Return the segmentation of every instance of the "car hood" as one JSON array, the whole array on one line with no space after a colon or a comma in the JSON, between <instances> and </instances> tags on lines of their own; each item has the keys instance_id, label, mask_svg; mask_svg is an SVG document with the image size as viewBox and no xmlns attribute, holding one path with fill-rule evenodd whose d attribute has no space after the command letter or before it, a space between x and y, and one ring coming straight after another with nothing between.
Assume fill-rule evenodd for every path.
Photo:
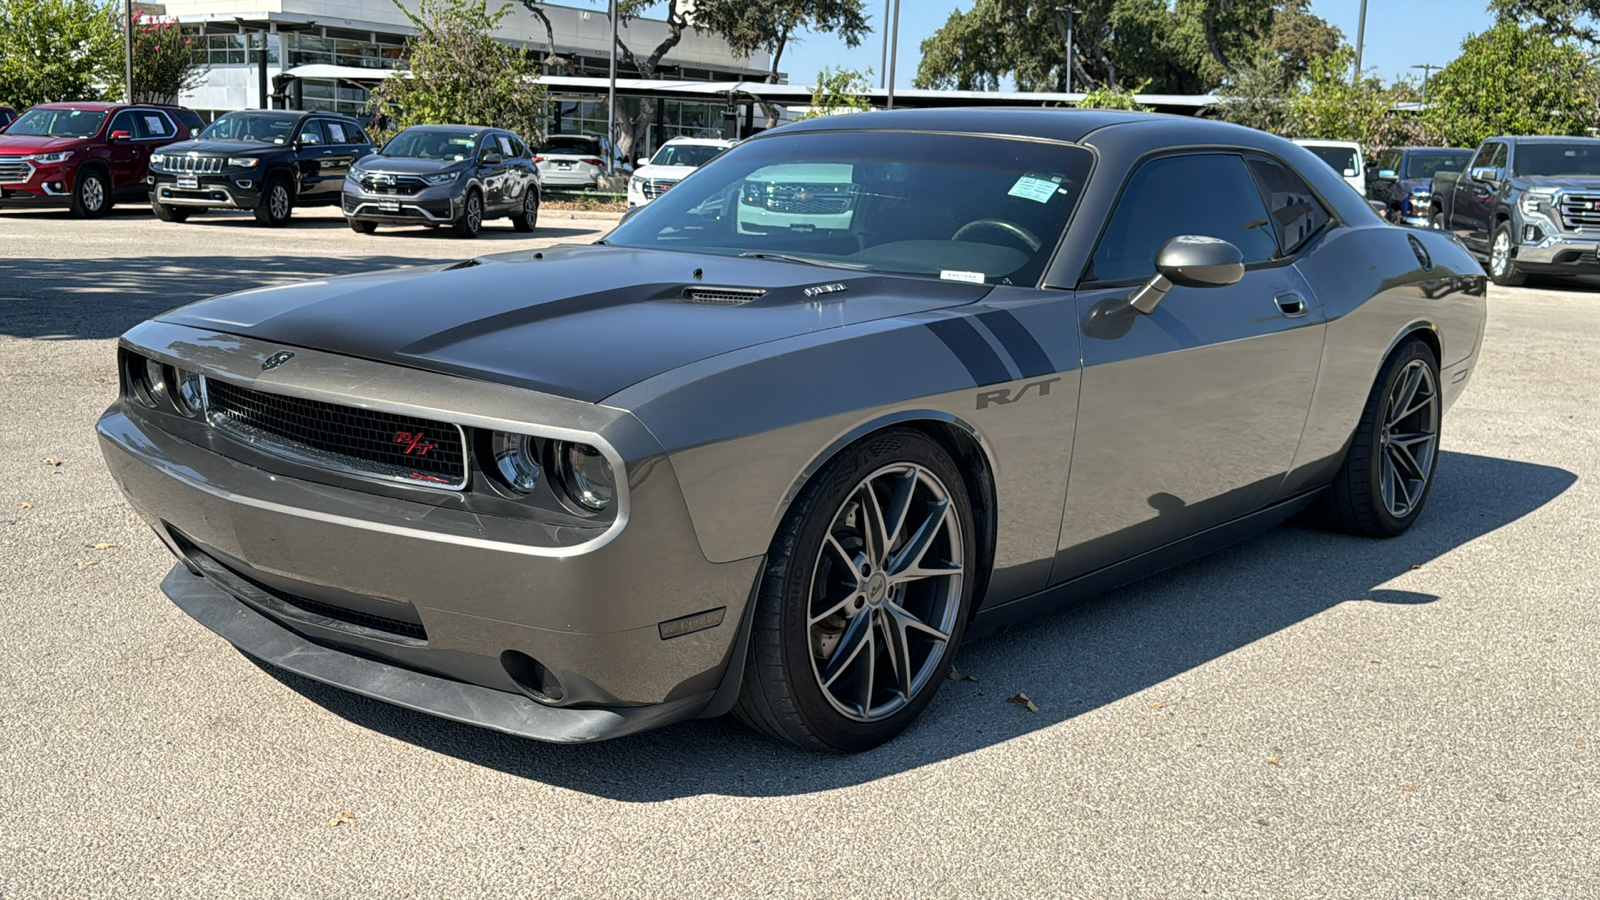
<instances>
[{"instance_id":1,"label":"car hood","mask_svg":"<svg viewBox=\"0 0 1600 900\"><path fill-rule=\"evenodd\" d=\"M595 403L646 378L713 356L801 334L974 302L988 293L991 286L857 272L797 263L594 245L577 245L485 257L452 265L411 268L258 289L198 302L160 316L163 321L526 388ZM686 301L686 289L717 287L755 288L767 292L757 300L734 306ZM837 284L844 287L813 299L803 293L806 287Z\"/></svg>"},{"instance_id":2,"label":"car hood","mask_svg":"<svg viewBox=\"0 0 1600 900\"><path fill-rule=\"evenodd\" d=\"M379 155L372 155L362 159L359 165L361 171L401 175L411 175L434 174L453 167L465 166L466 160L442 160L396 157L392 158Z\"/></svg>"},{"instance_id":3,"label":"car hood","mask_svg":"<svg viewBox=\"0 0 1600 900\"><path fill-rule=\"evenodd\" d=\"M667 180L680 180L695 171L697 167L688 166L645 165L634 172L637 177Z\"/></svg>"},{"instance_id":4,"label":"car hood","mask_svg":"<svg viewBox=\"0 0 1600 900\"><path fill-rule=\"evenodd\" d=\"M0 134L0 153L9 154L27 154L44 153L79 148L86 139L80 138Z\"/></svg>"},{"instance_id":5,"label":"car hood","mask_svg":"<svg viewBox=\"0 0 1600 900\"><path fill-rule=\"evenodd\" d=\"M258 154L282 149L289 145L254 141L230 140L197 140L172 143L161 148L163 153L170 155L179 155L191 152L216 156L225 156L237 154Z\"/></svg>"},{"instance_id":6,"label":"car hood","mask_svg":"<svg viewBox=\"0 0 1600 900\"><path fill-rule=\"evenodd\" d=\"M1525 183L1530 189L1558 189L1568 191L1575 191L1592 192L1600 189L1600 176L1591 176L1572 175L1568 176L1520 176L1519 180Z\"/></svg>"}]
</instances>

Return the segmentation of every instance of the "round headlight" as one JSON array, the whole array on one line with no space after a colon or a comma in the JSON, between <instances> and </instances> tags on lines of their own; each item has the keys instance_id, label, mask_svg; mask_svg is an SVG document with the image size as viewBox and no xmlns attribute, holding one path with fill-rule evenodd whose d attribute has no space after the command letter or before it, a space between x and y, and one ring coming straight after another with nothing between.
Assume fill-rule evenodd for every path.
<instances>
[{"instance_id":1,"label":"round headlight","mask_svg":"<svg viewBox=\"0 0 1600 900\"><path fill-rule=\"evenodd\" d=\"M594 511L601 511L611 503L615 495L615 478L611 465L596 448L583 444L563 444L559 446L558 458L561 469L563 486L571 499L582 507Z\"/></svg>"},{"instance_id":2,"label":"round headlight","mask_svg":"<svg viewBox=\"0 0 1600 900\"><path fill-rule=\"evenodd\" d=\"M528 436L495 431L492 437L492 454L496 469L504 483L515 490L524 493L530 492L536 486L541 473L535 440Z\"/></svg>"},{"instance_id":3,"label":"round headlight","mask_svg":"<svg viewBox=\"0 0 1600 900\"><path fill-rule=\"evenodd\" d=\"M181 369L174 369L177 385L174 395L177 405L181 411L190 416L198 415L202 411L204 399L201 379L198 373Z\"/></svg>"},{"instance_id":4,"label":"round headlight","mask_svg":"<svg viewBox=\"0 0 1600 900\"><path fill-rule=\"evenodd\" d=\"M164 367L156 359L146 358L144 362L143 387L153 401L165 388L165 380Z\"/></svg>"}]
</instances>

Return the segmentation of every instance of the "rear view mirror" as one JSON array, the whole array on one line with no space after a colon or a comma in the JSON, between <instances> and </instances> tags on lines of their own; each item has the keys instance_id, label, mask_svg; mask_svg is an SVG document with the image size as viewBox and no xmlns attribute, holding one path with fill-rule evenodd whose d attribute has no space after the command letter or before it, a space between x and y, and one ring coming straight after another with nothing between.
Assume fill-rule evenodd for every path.
<instances>
[{"instance_id":1,"label":"rear view mirror","mask_svg":"<svg viewBox=\"0 0 1600 900\"><path fill-rule=\"evenodd\" d=\"M1221 239L1192 235L1181 235L1168 240L1157 252L1155 263L1157 274L1129 298L1129 306L1141 313L1150 314L1174 286L1202 288L1228 286L1238 283L1244 275L1243 255L1235 245Z\"/></svg>"},{"instance_id":2,"label":"rear view mirror","mask_svg":"<svg viewBox=\"0 0 1600 900\"><path fill-rule=\"evenodd\" d=\"M110 133L109 138L110 142L116 143L131 140L132 137L131 132L124 130L115 130Z\"/></svg>"}]
</instances>

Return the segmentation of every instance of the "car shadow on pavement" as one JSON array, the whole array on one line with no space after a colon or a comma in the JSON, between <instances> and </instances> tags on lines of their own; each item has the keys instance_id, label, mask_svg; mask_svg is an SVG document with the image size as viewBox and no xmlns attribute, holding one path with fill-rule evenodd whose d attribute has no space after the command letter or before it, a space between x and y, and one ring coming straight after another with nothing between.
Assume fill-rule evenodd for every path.
<instances>
[{"instance_id":1,"label":"car shadow on pavement","mask_svg":"<svg viewBox=\"0 0 1600 900\"><path fill-rule=\"evenodd\" d=\"M436 752L554 786L629 802L646 802L704 794L775 796L821 791L872 781L971 752L1043 729L1070 727L1075 717L1156 688L1166 681L1342 604L1379 603L1392 628L1406 629L1418 604L1475 599L1430 595L1387 584L1549 503L1577 480L1575 474L1559 468L1456 452L1442 453L1438 480L1422 518L1406 535L1390 540L1355 538L1291 524L1276 528L1245 543L964 646L955 663L977 681L947 682L920 720L898 739L869 753L840 757L804 751L748 730L729 718L693 721L608 742L577 746L549 745L449 722L335 689L258 662L272 676L328 710L359 725ZM1037 703L1037 714L1006 701L1020 691ZM1144 697L1154 703L1180 699L1157 690ZM1477 587L1492 594L1493 584L1485 579Z\"/></svg>"}]
</instances>

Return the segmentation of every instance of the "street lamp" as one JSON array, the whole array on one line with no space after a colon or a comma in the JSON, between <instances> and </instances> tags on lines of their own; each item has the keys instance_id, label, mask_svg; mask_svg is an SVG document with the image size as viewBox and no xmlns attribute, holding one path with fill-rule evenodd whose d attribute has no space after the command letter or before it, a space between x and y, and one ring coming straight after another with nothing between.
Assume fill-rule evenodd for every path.
<instances>
[{"instance_id":1,"label":"street lamp","mask_svg":"<svg viewBox=\"0 0 1600 900\"><path fill-rule=\"evenodd\" d=\"M1066 8L1067 20L1066 37L1067 53L1066 77L1065 81L1066 93L1072 93L1072 84L1075 61L1074 20L1075 13L1080 15L1083 11L1070 5Z\"/></svg>"},{"instance_id":2,"label":"street lamp","mask_svg":"<svg viewBox=\"0 0 1600 900\"><path fill-rule=\"evenodd\" d=\"M1361 0L1360 11L1359 15L1357 40L1355 48L1355 70L1353 74L1353 85L1359 86L1362 70L1361 66L1364 47L1364 33L1367 14L1367 0Z\"/></svg>"},{"instance_id":3,"label":"street lamp","mask_svg":"<svg viewBox=\"0 0 1600 900\"><path fill-rule=\"evenodd\" d=\"M894 105L895 70L897 58L898 25L900 9L900 0L893 0L893 13L890 34L890 44L888 66L886 108L892 109Z\"/></svg>"}]
</instances>

